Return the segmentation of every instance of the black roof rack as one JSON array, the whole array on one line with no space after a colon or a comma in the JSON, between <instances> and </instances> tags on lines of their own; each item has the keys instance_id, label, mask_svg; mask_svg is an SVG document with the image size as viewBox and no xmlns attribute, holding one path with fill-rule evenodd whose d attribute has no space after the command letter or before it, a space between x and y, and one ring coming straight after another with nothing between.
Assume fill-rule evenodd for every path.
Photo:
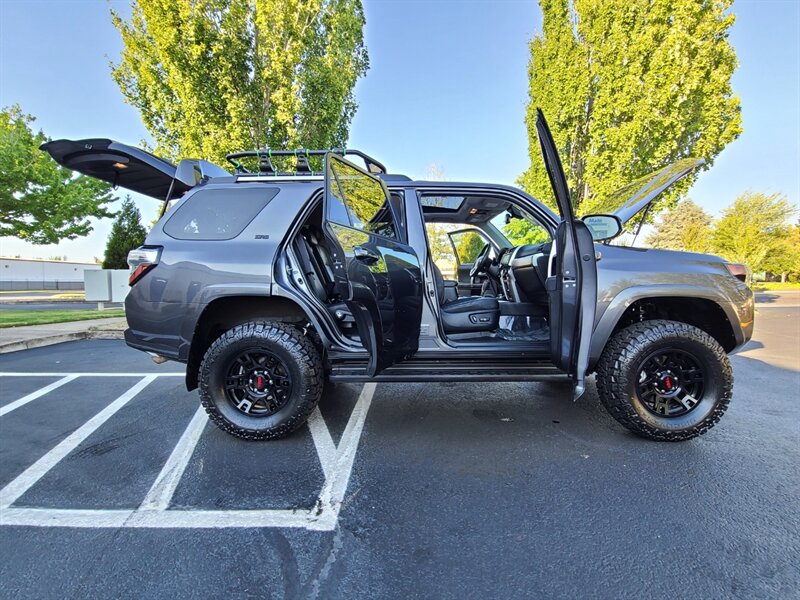
<instances>
[{"instance_id":1,"label":"black roof rack","mask_svg":"<svg viewBox=\"0 0 800 600\"><path fill-rule=\"evenodd\" d=\"M273 150L266 148L254 150L242 151L228 154L226 158L235 168L237 173L248 173L252 172L242 166L238 159L245 158L258 158L258 174L279 175L271 159L275 157L296 157L295 170L290 174L322 175L312 171L307 158L313 156L323 156L330 152L345 156L357 156L363 159L368 171L373 174L386 174L386 167L380 162L359 150L354 149L338 148L314 150L305 149L287 150Z\"/></svg>"}]
</instances>

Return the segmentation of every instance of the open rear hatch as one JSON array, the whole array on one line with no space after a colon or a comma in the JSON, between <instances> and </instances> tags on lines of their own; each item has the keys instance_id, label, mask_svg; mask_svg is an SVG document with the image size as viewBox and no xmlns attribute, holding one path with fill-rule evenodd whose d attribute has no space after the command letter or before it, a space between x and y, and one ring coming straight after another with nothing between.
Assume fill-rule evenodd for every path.
<instances>
[{"instance_id":1,"label":"open rear hatch","mask_svg":"<svg viewBox=\"0 0 800 600\"><path fill-rule=\"evenodd\" d=\"M49 153L56 162L67 168L121 187L162 200L179 197L193 186L175 178L177 166L144 150L107 139L66 140L62 139L45 143L40 148Z\"/></svg>"}]
</instances>

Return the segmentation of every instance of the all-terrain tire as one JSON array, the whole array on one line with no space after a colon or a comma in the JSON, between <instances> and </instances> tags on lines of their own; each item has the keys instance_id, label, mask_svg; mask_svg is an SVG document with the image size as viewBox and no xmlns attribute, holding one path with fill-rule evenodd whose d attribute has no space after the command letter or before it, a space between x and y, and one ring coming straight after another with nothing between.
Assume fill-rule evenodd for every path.
<instances>
[{"instance_id":1,"label":"all-terrain tire","mask_svg":"<svg viewBox=\"0 0 800 600\"><path fill-rule=\"evenodd\" d=\"M295 328L281 323L257 321L239 325L229 330L213 342L205 354L200 366L199 389L202 404L212 421L222 430L236 437L249 440L264 440L284 437L297 429L305 423L320 400L324 379L323 364L319 354L313 343ZM273 414L266 416L251 416L240 411L230 402L225 392L226 366L233 357L247 349L265 350L275 355L286 367L292 382L291 391L285 404Z\"/></svg>"},{"instance_id":2,"label":"all-terrain tire","mask_svg":"<svg viewBox=\"0 0 800 600\"><path fill-rule=\"evenodd\" d=\"M639 436L658 441L681 441L691 439L705 433L718 422L729 406L733 385L732 369L727 355L718 342L703 330L685 323L666 320L649 320L632 325L616 333L603 351L596 370L596 381L600 399L610 414L625 427ZM704 373L704 389L702 397L695 407L687 413L676 417L661 416L648 409L637 393L637 383L644 361L661 349L674 349L691 353L697 360Z\"/></svg>"}]
</instances>

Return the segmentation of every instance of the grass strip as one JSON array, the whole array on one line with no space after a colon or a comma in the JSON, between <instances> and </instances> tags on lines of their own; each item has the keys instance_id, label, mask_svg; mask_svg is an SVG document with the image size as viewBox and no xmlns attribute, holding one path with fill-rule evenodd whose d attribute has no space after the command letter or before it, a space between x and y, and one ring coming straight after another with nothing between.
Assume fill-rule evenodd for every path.
<instances>
[{"instance_id":1,"label":"grass strip","mask_svg":"<svg viewBox=\"0 0 800 600\"><path fill-rule=\"evenodd\" d=\"M111 309L100 311L96 309L79 309L68 310L64 309L32 310L22 310L2 309L0 313L0 328L57 323L124 316L124 309Z\"/></svg>"}]
</instances>

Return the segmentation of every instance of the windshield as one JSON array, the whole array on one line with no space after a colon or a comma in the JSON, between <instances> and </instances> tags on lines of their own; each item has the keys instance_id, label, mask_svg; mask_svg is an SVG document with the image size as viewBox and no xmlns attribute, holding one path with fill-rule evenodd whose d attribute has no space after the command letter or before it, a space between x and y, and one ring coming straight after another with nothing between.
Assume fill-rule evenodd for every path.
<instances>
[{"instance_id":1,"label":"windshield","mask_svg":"<svg viewBox=\"0 0 800 600\"><path fill-rule=\"evenodd\" d=\"M506 247L549 242L551 238L549 231L533 217L514 207L513 212L508 210L501 212L488 222L507 242Z\"/></svg>"}]
</instances>

